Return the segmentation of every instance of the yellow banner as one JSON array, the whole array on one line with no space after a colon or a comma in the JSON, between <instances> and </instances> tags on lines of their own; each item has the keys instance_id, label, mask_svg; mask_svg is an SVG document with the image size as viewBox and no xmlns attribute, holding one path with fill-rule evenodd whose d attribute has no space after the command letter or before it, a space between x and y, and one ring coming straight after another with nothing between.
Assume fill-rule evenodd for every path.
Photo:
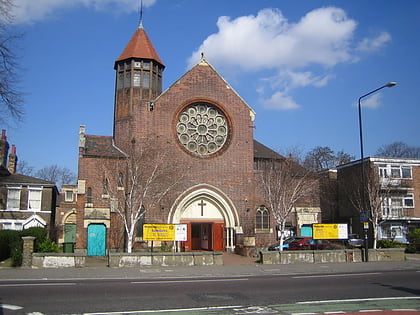
<instances>
[{"instance_id":1,"label":"yellow banner","mask_svg":"<svg viewBox=\"0 0 420 315\"><path fill-rule=\"evenodd\" d=\"M340 239L348 239L347 224L313 224L313 238L316 239L325 239L329 240Z\"/></svg>"},{"instance_id":2,"label":"yellow banner","mask_svg":"<svg viewBox=\"0 0 420 315\"><path fill-rule=\"evenodd\" d=\"M144 224L143 227L143 240L148 241L174 241L175 239L175 225L171 224Z\"/></svg>"}]
</instances>

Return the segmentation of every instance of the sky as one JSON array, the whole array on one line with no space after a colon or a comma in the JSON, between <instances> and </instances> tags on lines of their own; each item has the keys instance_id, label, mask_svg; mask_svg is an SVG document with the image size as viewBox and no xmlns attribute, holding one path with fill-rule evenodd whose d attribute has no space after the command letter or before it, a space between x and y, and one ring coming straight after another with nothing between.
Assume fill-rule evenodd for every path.
<instances>
[{"instance_id":1,"label":"sky","mask_svg":"<svg viewBox=\"0 0 420 315\"><path fill-rule=\"evenodd\" d=\"M382 89L378 92L362 99L364 156L373 156L380 146L400 141L412 146L420 146L420 35L420 0L395 1L387 0L329 0L143 0L143 25L161 59L166 66L163 78L164 91L198 62L202 51L207 60L229 83L256 113L254 138L275 150L284 153L297 150L303 154L318 146L327 146L336 152L340 150L360 158L360 151L357 101L359 97L389 82L398 82L395 87ZM52 165L58 165L77 172L78 132L80 125L86 125L86 134L112 136L115 80L114 63L138 27L140 0L16 0L14 30L24 34L19 43L21 89L25 94L25 119L6 126L8 142L17 146L18 159L37 169Z\"/></svg>"}]
</instances>

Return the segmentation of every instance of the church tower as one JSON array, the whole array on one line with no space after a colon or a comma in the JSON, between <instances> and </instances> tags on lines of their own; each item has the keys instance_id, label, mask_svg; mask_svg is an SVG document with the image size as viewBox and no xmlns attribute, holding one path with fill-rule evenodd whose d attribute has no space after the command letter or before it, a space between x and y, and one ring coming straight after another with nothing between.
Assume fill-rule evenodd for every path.
<instances>
[{"instance_id":1,"label":"church tower","mask_svg":"<svg viewBox=\"0 0 420 315\"><path fill-rule=\"evenodd\" d=\"M138 131L136 125L137 115L143 115L148 111L153 110L153 106L150 101L162 93L162 74L165 67L153 46L143 26L141 20L139 26L130 40L122 53L115 62L116 77L114 119L114 137L116 144L122 148L127 148L128 143Z\"/></svg>"}]
</instances>

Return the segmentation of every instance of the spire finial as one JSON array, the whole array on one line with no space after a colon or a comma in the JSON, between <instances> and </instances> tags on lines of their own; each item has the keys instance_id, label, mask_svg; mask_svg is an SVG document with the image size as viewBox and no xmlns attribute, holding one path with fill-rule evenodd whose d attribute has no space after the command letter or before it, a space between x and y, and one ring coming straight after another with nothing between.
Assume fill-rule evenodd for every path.
<instances>
[{"instance_id":1,"label":"spire finial","mask_svg":"<svg viewBox=\"0 0 420 315\"><path fill-rule=\"evenodd\" d=\"M143 0L141 0L140 6L139 19L139 23L138 28L140 28L138 29L143 28Z\"/></svg>"}]
</instances>

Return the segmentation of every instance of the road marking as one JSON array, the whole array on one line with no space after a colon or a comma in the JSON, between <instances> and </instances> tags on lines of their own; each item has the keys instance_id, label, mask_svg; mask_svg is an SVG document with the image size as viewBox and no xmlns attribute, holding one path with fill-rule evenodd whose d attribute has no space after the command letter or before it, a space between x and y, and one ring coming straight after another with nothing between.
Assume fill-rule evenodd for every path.
<instances>
[{"instance_id":1,"label":"road marking","mask_svg":"<svg viewBox=\"0 0 420 315\"><path fill-rule=\"evenodd\" d=\"M24 307L14 305L6 304L0 304L1 309L15 310L19 310L23 308Z\"/></svg>"},{"instance_id":2,"label":"road marking","mask_svg":"<svg viewBox=\"0 0 420 315\"><path fill-rule=\"evenodd\" d=\"M316 304L331 303L335 303L356 302L375 301L396 300L403 300L420 299L420 296L411 296L407 297L394 297L374 298L369 298L351 299L331 300L310 301L297 302L296 304Z\"/></svg>"},{"instance_id":3,"label":"road marking","mask_svg":"<svg viewBox=\"0 0 420 315\"><path fill-rule=\"evenodd\" d=\"M116 314L114 315L121 314L130 314L151 313L155 313L174 312L178 312L199 311L211 310L224 309L229 309L240 308L244 306L238 305L236 306L223 306L207 307L193 308L173 309L151 310L128 311L108 312L86 313L83 314L86 315L107 315Z\"/></svg>"},{"instance_id":4,"label":"road marking","mask_svg":"<svg viewBox=\"0 0 420 315\"><path fill-rule=\"evenodd\" d=\"M237 281L247 281L250 279L244 278L230 278L228 279L207 279L187 280L177 280L151 281L134 281L130 283L135 284L153 284L172 283L185 283L189 282L192 283L211 282L218 282Z\"/></svg>"},{"instance_id":5,"label":"road marking","mask_svg":"<svg viewBox=\"0 0 420 315\"><path fill-rule=\"evenodd\" d=\"M343 274L339 274L321 275L317 275L299 276L295 276L291 278L294 278L298 279L303 278L316 278L335 277L340 277L357 276L372 275L376 275L383 274L380 272L373 272L369 273L361 273Z\"/></svg>"},{"instance_id":6,"label":"road marking","mask_svg":"<svg viewBox=\"0 0 420 315\"><path fill-rule=\"evenodd\" d=\"M0 284L0 287L11 287L28 286L65 286L76 285L76 283L22 283L18 284Z\"/></svg>"}]
</instances>

